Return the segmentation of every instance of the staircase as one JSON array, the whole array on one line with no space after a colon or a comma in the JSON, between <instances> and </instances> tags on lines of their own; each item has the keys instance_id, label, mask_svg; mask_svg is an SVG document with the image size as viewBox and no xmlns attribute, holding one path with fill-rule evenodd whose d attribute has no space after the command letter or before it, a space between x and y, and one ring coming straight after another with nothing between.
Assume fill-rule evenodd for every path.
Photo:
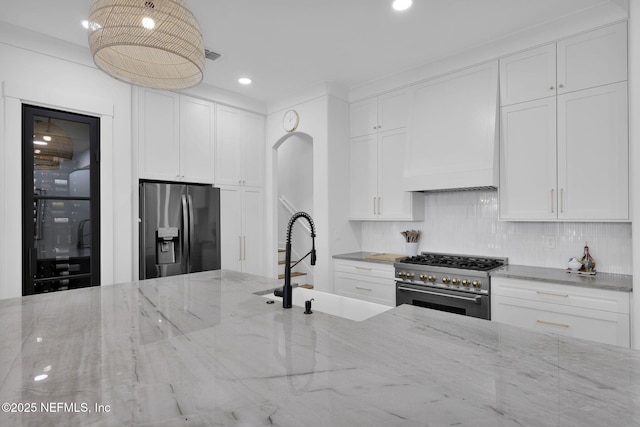
<instances>
[{"instance_id":1,"label":"staircase","mask_svg":"<svg viewBox=\"0 0 640 427\"><path fill-rule=\"evenodd\" d=\"M284 267L286 262L285 257L285 249L278 249L278 260L279 272L278 278L283 281L285 276L284 271ZM291 273L292 283L295 283L293 279L296 277L300 277L307 276L307 273L298 271L292 271ZM306 284L300 284L299 287L307 288L312 289L314 285L304 283ZM297 280L297 282L303 282L305 278ZM295 264L296 260L292 260L291 263ZM302 263L299 265L302 266Z\"/></svg>"}]
</instances>

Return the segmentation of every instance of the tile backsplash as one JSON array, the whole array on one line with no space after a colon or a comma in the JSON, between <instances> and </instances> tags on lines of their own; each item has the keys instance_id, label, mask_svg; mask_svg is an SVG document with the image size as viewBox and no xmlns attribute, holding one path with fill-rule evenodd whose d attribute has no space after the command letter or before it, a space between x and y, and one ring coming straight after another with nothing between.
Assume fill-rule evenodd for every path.
<instances>
[{"instance_id":1,"label":"tile backsplash","mask_svg":"<svg viewBox=\"0 0 640 427\"><path fill-rule=\"evenodd\" d=\"M632 274L631 223L567 222L507 222L498 220L498 196L496 191L461 191L461 192L425 193L425 220L418 222L362 222L362 251L405 253L405 243L400 231L413 229L421 231L418 247L418 251L425 251L508 257L510 264L514 264L558 268L565 268L570 257L581 258L585 241L589 246L591 255L596 260L596 271L623 274Z\"/></svg>"}]
</instances>

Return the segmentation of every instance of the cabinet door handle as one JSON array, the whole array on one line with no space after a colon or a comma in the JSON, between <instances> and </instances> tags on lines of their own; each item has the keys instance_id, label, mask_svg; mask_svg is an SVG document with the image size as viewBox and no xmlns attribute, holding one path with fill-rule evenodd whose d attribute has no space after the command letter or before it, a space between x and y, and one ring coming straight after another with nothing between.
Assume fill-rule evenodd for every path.
<instances>
[{"instance_id":1,"label":"cabinet door handle","mask_svg":"<svg viewBox=\"0 0 640 427\"><path fill-rule=\"evenodd\" d=\"M551 213L554 213L554 189L551 189L551 193L550 191L551 197Z\"/></svg>"},{"instance_id":2,"label":"cabinet door handle","mask_svg":"<svg viewBox=\"0 0 640 427\"><path fill-rule=\"evenodd\" d=\"M242 261L242 236L239 236L239 261Z\"/></svg>"},{"instance_id":3,"label":"cabinet door handle","mask_svg":"<svg viewBox=\"0 0 640 427\"><path fill-rule=\"evenodd\" d=\"M563 88L564 86L564 84L559 84L559 88Z\"/></svg>"},{"instance_id":4,"label":"cabinet door handle","mask_svg":"<svg viewBox=\"0 0 640 427\"><path fill-rule=\"evenodd\" d=\"M376 209L376 197L374 197L373 200L373 213L374 215L377 214Z\"/></svg>"},{"instance_id":5,"label":"cabinet door handle","mask_svg":"<svg viewBox=\"0 0 640 427\"><path fill-rule=\"evenodd\" d=\"M562 187L560 190L560 204L559 202L560 213L564 213L564 190Z\"/></svg>"},{"instance_id":6,"label":"cabinet door handle","mask_svg":"<svg viewBox=\"0 0 640 427\"><path fill-rule=\"evenodd\" d=\"M373 270L371 268L367 268L356 266L355 267L356 269L361 270L369 271Z\"/></svg>"},{"instance_id":7,"label":"cabinet door handle","mask_svg":"<svg viewBox=\"0 0 640 427\"><path fill-rule=\"evenodd\" d=\"M554 86L550 86L550 90L554 90L556 88Z\"/></svg>"},{"instance_id":8,"label":"cabinet door handle","mask_svg":"<svg viewBox=\"0 0 640 427\"><path fill-rule=\"evenodd\" d=\"M538 320L536 321L539 325L540 324L555 326L565 328L570 328L570 325L566 324L559 323L546 321L542 320Z\"/></svg>"},{"instance_id":9,"label":"cabinet door handle","mask_svg":"<svg viewBox=\"0 0 640 427\"><path fill-rule=\"evenodd\" d=\"M566 298L570 296L567 294L562 294L550 292L542 291L536 291L537 294L551 296L561 297Z\"/></svg>"},{"instance_id":10,"label":"cabinet door handle","mask_svg":"<svg viewBox=\"0 0 640 427\"><path fill-rule=\"evenodd\" d=\"M242 259L245 260L246 260L246 236L242 236Z\"/></svg>"},{"instance_id":11,"label":"cabinet door handle","mask_svg":"<svg viewBox=\"0 0 640 427\"><path fill-rule=\"evenodd\" d=\"M381 198L379 197L376 199L378 200L377 205L377 213L380 214L381 214L381 207L380 209L381 203Z\"/></svg>"},{"instance_id":12,"label":"cabinet door handle","mask_svg":"<svg viewBox=\"0 0 640 427\"><path fill-rule=\"evenodd\" d=\"M357 291L358 290L371 291L373 290L369 288L360 287L356 286Z\"/></svg>"}]
</instances>

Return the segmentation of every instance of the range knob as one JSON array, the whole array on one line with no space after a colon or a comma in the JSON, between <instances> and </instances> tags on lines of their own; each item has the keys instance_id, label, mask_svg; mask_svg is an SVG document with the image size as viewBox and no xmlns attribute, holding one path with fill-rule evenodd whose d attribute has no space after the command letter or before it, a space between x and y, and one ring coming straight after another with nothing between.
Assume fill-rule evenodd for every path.
<instances>
[{"instance_id":1,"label":"range knob","mask_svg":"<svg viewBox=\"0 0 640 427\"><path fill-rule=\"evenodd\" d=\"M449 277L445 276L443 276L442 281L442 283L447 284L452 280Z\"/></svg>"},{"instance_id":2,"label":"range knob","mask_svg":"<svg viewBox=\"0 0 640 427\"><path fill-rule=\"evenodd\" d=\"M471 281L467 279L463 279L462 281L462 285L466 287L469 287L471 285Z\"/></svg>"},{"instance_id":3,"label":"range knob","mask_svg":"<svg viewBox=\"0 0 640 427\"><path fill-rule=\"evenodd\" d=\"M427 275L421 274L420 273L419 279L424 282L427 281L427 277L428 279Z\"/></svg>"},{"instance_id":4,"label":"range knob","mask_svg":"<svg viewBox=\"0 0 640 427\"><path fill-rule=\"evenodd\" d=\"M407 273L406 276L406 278L411 279L415 278L414 277L414 273Z\"/></svg>"},{"instance_id":5,"label":"range knob","mask_svg":"<svg viewBox=\"0 0 640 427\"><path fill-rule=\"evenodd\" d=\"M460 279L458 278L453 278L452 281L451 281L453 285L459 285L460 283Z\"/></svg>"},{"instance_id":6,"label":"range knob","mask_svg":"<svg viewBox=\"0 0 640 427\"><path fill-rule=\"evenodd\" d=\"M482 285L481 281L477 280L474 280L472 283L473 287L476 288L480 288Z\"/></svg>"},{"instance_id":7,"label":"range knob","mask_svg":"<svg viewBox=\"0 0 640 427\"><path fill-rule=\"evenodd\" d=\"M428 281L431 282L435 282L436 280L436 276L432 275L429 275L427 278Z\"/></svg>"},{"instance_id":8,"label":"range knob","mask_svg":"<svg viewBox=\"0 0 640 427\"><path fill-rule=\"evenodd\" d=\"M397 275L398 277L402 278L406 277L407 273L403 272L398 272Z\"/></svg>"}]
</instances>

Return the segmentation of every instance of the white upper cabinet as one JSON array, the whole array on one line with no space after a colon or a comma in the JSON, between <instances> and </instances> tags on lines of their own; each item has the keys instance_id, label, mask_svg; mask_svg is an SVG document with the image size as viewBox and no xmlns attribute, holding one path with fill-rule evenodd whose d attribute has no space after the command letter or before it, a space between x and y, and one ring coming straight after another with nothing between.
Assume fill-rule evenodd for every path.
<instances>
[{"instance_id":1,"label":"white upper cabinet","mask_svg":"<svg viewBox=\"0 0 640 427\"><path fill-rule=\"evenodd\" d=\"M400 90L373 98L353 103L350 107L350 138L373 134L381 131L386 131L406 127L408 118L408 91L404 90Z\"/></svg>"},{"instance_id":2,"label":"white upper cabinet","mask_svg":"<svg viewBox=\"0 0 640 427\"><path fill-rule=\"evenodd\" d=\"M235 108L218 105L217 110L216 143L216 184L231 185L242 185L260 187L264 185L264 156L265 124L264 117Z\"/></svg>"},{"instance_id":3,"label":"white upper cabinet","mask_svg":"<svg viewBox=\"0 0 640 427\"><path fill-rule=\"evenodd\" d=\"M377 214L378 180L378 150L377 135L371 136L363 136L351 139L349 149L350 205L350 219L375 219Z\"/></svg>"},{"instance_id":4,"label":"white upper cabinet","mask_svg":"<svg viewBox=\"0 0 640 427\"><path fill-rule=\"evenodd\" d=\"M622 82L543 99L502 107L500 158L500 218L506 220L622 221L629 220L629 146L627 116L627 83Z\"/></svg>"},{"instance_id":5,"label":"white upper cabinet","mask_svg":"<svg viewBox=\"0 0 640 427\"><path fill-rule=\"evenodd\" d=\"M556 95L556 47L555 43L506 57L500 60L500 83L501 105L507 105Z\"/></svg>"},{"instance_id":6,"label":"white upper cabinet","mask_svg":"<svg viewBox=\"0 0 640 427\"><path fill-rule=\"evenodd\" d=\"M550 86L547 80L541 78L543 68L553 62L549 59L550 46L535 49L509 57L501 61L501 94L503 105L501 109L500 178L500 218L506 220L625 221L629 220L629 156L626 69L626 23L622 23L557 42L557 86L552 97L545 95L544 86ZM537 90L525 88L534 86L537 81ZM529 62L531 72L523 65Z\"/></svg>"},{"instance_id":7,"label":"white upper cabinet","mask_svg":"<svg viewBox=\"0 0 640 427\"><path fill-rule=\"evenodd\" d=\"M556 136L556 96L508 106L502 108L500 157L501 168L499 189L500 199L500 218L514 220L541 219L552 220L557 219Z\"/></svg>"},{"instance_id":8,"label":"white upper cabinet","mask_svg":"<svg viewBox=\"0 0 640 427\"><path fill-rule=\"evenodd\" d=\"M627 83L622 82L538 100L502 107L501 135L500 218L505 220L625 221L629 219L629 154L627 114Z\"/></svg>"},{"instance_id":9,"label":"white upper cabinet","mask_svg":"<svg viewBox=\"0 0 640 427\"><path fill-rule=\"evenodd\" d=\"M164 92L141 88L136 90L138 118L137 125L139 178L200 183L214 183L214 150L215 108L213 103L199 100L169 92Z\"/></svg>"},{"instance_id":10,"label":"white upper cabinet","mask_svg":"<svg viewBox=\"0 0 640 427\"><path fill-rule=\"evenodd\" d=\"M185 172L182 177L191 182L214 183L215 113L214 104L197 99L180 96L180 156L181 170Z\"/></svg>"},{"instance_id":11,"label":"white upper cabinet","mask_svg":"<svg viewBox=\"0 0 640 427\"><path fill-rule=\"evenodd\" d=\"M408 111L407 107L408 91L397 91L352 104L350 110L351 117L350 162L350 219L357 220L418 220L423 218L423 195L419 193L412 193L402 190L403 178L404 158L406 146L407 122Z\"/></svg>"},{"instance_id":12,"label":"white upper cabinet","mask_svg":"<svg viewBox=\"0 0 640 427\"><path fill-rule=\"evenodd\" d=\"M627 96L627 82L622 82L558 96L558 218L568 220L629 220L629 158Z\"/></svg>"},{"instance_id":13,"label":"white upper cabinet","mask_svg":"<svg viewBox=\"0 0 640 427\"><path fill-rule=\"evenodd\" d=\"M424 215L424 209L423 194L402 191L404 156L406 141L406 128L381 132L376 135L361 136L350 140L350 219L357 220L421 220Z\"/></svg>"},{"instance_id":14,"label":"white upper cabinet","mask_svg":"<svg viewBox=\"0 0 640 427\"><path fill-rule=\"evenodd\" d=\"M138 149L139 177L144 178L174 181L180 179L180 152L179 95L169 92L159 92L140 88L136 91L138 102Z\"/></svg>"},{"instance_id":15,"label":"white upper cabinet","mask_svg":"<svg viewBox=\"0 0 640 427\"><path fill-rule=\"evenodd\" d=\"M627 25L625 22L592 31L554 43L515 54L500 60L500 86L502 106L528 101L627 80Z\"/></svg>"},{"instance_id":16,"label":"white upper cabinet","mask_svg":"<svg viewBox=\"0 0 640 427\"><path fill-rule=\"evenodd\" d=\"M627 80L627 23L624 22L593 31L557 42L557 78L558 94L566 93L584 89Z\"/></svg>"}]
</instances>

